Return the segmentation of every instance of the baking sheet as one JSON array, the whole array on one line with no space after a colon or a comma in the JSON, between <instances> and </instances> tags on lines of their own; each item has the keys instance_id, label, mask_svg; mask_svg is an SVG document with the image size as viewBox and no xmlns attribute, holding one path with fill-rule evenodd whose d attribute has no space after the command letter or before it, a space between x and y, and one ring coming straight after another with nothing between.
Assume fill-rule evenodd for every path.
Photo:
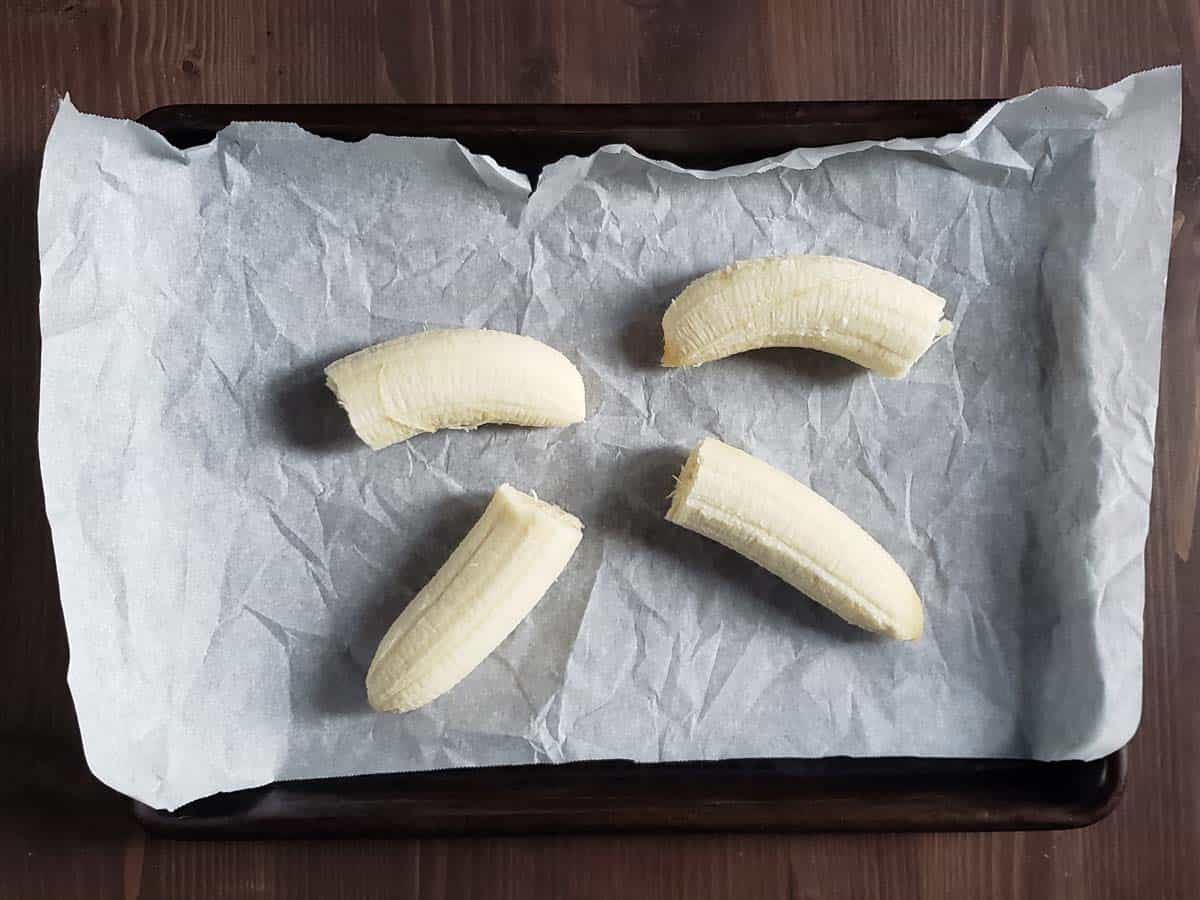
<instances>
[{"instance_id":1,"label":"baking sheet","mask_svg":"<svg viewBox=\"0 0 1200 900\"><path fill-rule=\"evenodd\" d=\"M459 766L619 757L647 760L879 754L1093 758L1124 743L1139 718L1142 582L1163 295L1178 136L1179 76L1175 67L1141 74L1098 92L1051 88L998 106L964 136L807 150L719 173L686 172L616 147L549 167L531 198L524 178L445 140L380 138L342 145L281 125L231 125L209 146L179 152L141 126L81 115L64 103L47 147L39 220L43 262L42 464L72 652L70 677L90 766L105 782L156 807L278 779ZM945 295L957 331L895 384L805 351L762 351L683 373L656 367L662 308L688 279L735 258L786 252L835 252L891 268ZM928 632L918 645L895 645L854 631L740 558L660 520L672 475L701 434L715 433L802 477L864 524L908 569L927 602ZM370 713L360 683L376 639L466 531L500 480L532 489L583 517L589 529L571 568L518 631L463 685L425 710L399 717ZM357 445L319 378L322 364L352 348L420 328L461 324L521 330L563 349L582 369L589 391L589 421L561 432L497 428L426 436L375 455Z\"/></svg>"}]
</instances>

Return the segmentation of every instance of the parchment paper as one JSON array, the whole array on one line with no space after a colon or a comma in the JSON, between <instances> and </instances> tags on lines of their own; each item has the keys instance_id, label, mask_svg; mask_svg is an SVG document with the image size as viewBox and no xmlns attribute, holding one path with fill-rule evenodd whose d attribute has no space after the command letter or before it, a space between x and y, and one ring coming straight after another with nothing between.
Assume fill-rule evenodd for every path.
<instances>
[{"instance_id":1,"label":"parchment paper","mask_svg":"<svg viewBox=\"0 0 1200 900\"><path fill-rule=\"evenodd\" d=\"M448 140L375 137L347 145L280 124L233 124L209 144L180 152L140 125L88 116L64 101L47 144L39 210L42 277L41 461L71 651L69 678L90 767L103 782L158 808L284 778L617 757L646 761L768 756L897 755L1094 758L1124 744L1139 721L1144 547L1148 521L1161 325L1179 133L1180 70L1170 67L1136 75L1098 91L1051 87L997 106L964 135L803 150L722 172L686 171L617 145L549 166L532 195L525 178ZM658 368L662 310L689 279L741 257L810 252L849 256L895 271L946 296L954 329L900 382L885 381L840 360L801 350L760 351L688 371ZM927 634L912 645L856 631L745 560L662 520L674 472L705 433L742 447L806 481L872 532L910 573L927 606ZM504 480L563 506L586 521L585 540L567 571L519 629L463 684L427 708L402 716L374 714L364 703L363 673L385 627L437 568ZM357 442L322 382L321 367L349 350L422 328L465 325L520 331L559 347L582 369L588 392L588 421L560 431L492 427L424 436L375 454Z\"/></svg>"}]
</instances>

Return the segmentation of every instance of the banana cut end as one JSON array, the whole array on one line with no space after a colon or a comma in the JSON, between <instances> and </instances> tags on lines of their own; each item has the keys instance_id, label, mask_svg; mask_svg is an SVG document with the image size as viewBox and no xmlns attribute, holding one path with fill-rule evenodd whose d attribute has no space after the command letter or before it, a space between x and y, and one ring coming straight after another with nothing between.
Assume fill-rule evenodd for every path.
<instances>
[{"instance_id":1,"label":"banana cut end","mask_svg":"<svg viewBox=\"0 0 1200 900\"><path fill-rule=\"evenodd\" d=\"M344 369L335 363L325 369L326 386L333 394L338 404L346 413L352 429L357 437L373 450L378 451L394 443L405 440L418 432L414 430L407 429L398 423L390 421L378 411L378 405L361 391L341 380Z\"/></svg>"},{"instance_id":2,"label":"banana cut end","mask_svg":"<svg viewBox=\"0 0 1200 900\"><path fill-rule=\"evenodd\" d=\"M700 441L697 445L689 454L676 479L675 487L670 496L671 502L665 518L674 524L681 524L684 517L683 510L688 506L691 492L695 483L700 464L700 458L706 444L710 444L715 439L706 437Z\"/></svg>"},{"instance_id":3,"label":"banana cut end","mask_svg":"<svg viewBox=\"0 0 1200 900\"><path fill-rule=\"evenodd\" d=\"M556 505L540 499L535 494L522 492L508 483L502 483L493 494L493 502L501 504L512 510L514 515L528 518L546 517L566 527L581 533L585 527L579 518Z\"/></svg>"}]
</instances>

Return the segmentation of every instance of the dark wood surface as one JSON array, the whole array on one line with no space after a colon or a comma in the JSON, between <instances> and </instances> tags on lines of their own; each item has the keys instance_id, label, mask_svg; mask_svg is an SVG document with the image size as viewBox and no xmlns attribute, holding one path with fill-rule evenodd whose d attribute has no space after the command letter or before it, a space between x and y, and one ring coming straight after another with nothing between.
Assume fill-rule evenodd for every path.
<instances>
[{"instance_id":1,"label":"dark wood surface","mask_svg":"<svg viewBox=\"0 0 1200 900\"><path fill-rule=\"evenodd\" d=\"M1183 898L1195 896L1200 873L1200 715L1194 686L1200 674L1200 580L1195 533L1200 462L1200 297L1200 126L1194 84L1200 73L1200 5L1194 0L834 0L683 3L677 0L347 2L222 0L8 0L0 10L0 343L6 367L0 421L0 568L7 588L0 603L0 897L666 896ZM296 102L713 101L1006 96L1052 82L1096 86L1146 66L1182 61L1185 66L1184 135L1165 337L1153 511L1147 559L1146 673L1144 722L1130 749L1129 786L1116 813L1088 830L1005 834L633 836L270 842L170 842L145 837L129 818L127 801L98 785L85 770L65 679L67 651L36 462L37 272L34 209L40 152L58 94L68 90L83 109L128 117L171 102Z\"/></svg>"}]
</instances>

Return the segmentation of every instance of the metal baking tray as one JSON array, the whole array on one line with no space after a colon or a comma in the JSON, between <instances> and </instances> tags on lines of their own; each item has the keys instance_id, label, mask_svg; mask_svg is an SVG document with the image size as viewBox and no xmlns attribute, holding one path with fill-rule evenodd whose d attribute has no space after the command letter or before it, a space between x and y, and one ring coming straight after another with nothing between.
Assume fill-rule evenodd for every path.
<instances>
[{"instance_id":1,"label":"metal baking tray","mask_svg":"<svg viewBox=\"0 0 1200 900\"><path fill-rule=\"evenodd\" d=\"M200 837L694 830L889 831L930 830L997 830L1081 827L1103 818L1119 801L1126 775L1125 749L1095 761L1042 762L1010 759L856 758L730 760L714 762L642 764L622 760L472 769L285 782L201 799L169 814L135 802L135 817L148 831L165 836ZM715 168L754 160L798 147L962 132L995 102L987 100L948 101L781 102L733 104L551 105L181 105L156 108L139 120L181 148L206 142L231 121L286 121L320 135L351 141L373 134L451 137L535 179L543 166L566 154L586 155L607 143L629 143L647 155L691 167Z\"/></svg>"}]
</instances>

